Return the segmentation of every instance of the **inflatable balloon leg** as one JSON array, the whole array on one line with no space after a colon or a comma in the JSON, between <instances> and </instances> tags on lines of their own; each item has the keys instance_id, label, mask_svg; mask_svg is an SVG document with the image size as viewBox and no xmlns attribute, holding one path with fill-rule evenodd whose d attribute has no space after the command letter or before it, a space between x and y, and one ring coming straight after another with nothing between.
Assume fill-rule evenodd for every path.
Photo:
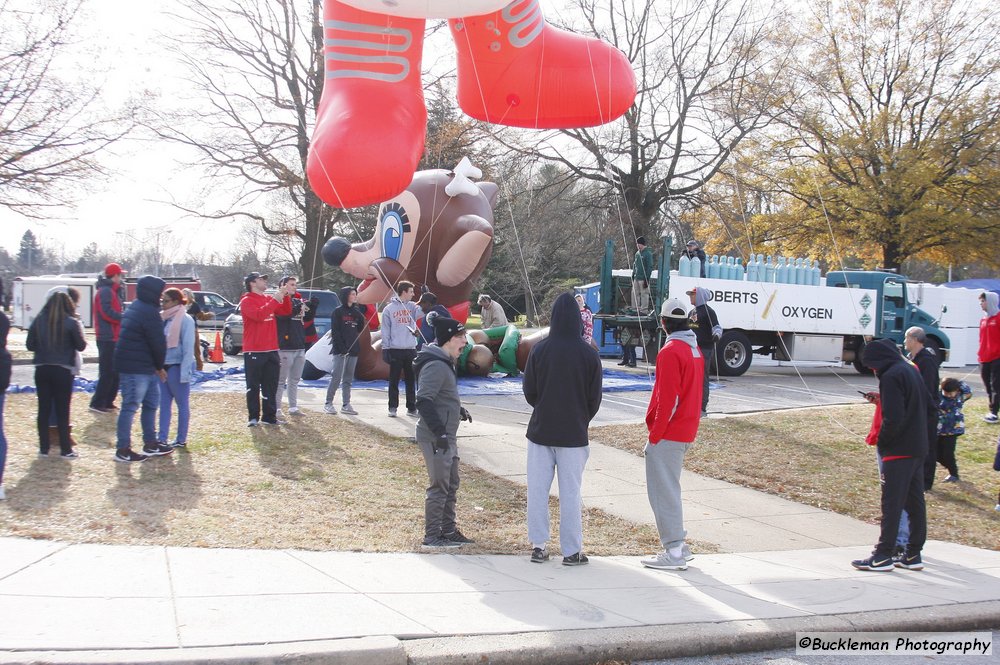
<instances>
[{"instance_id":1,"label":"inflatable balloon leg","mask_svg":"<svg viewBox=\"0 0 1000 665\"><path fill-rule=\"evenodd\" d=\"M599 125L619 117L631 106L636 92L634 75L626 56L605 42L558 30L547 23L536 0L324 0L325 80L306 168L312 190L328 204L346 209L391 199L407 186L422 154L426 122L426 109L420 80L424 27L427 18L447 18L458 52L458 101L462 109L473 118L504 125L535 128L566 128Z\"/></svg>"}]
</instances>

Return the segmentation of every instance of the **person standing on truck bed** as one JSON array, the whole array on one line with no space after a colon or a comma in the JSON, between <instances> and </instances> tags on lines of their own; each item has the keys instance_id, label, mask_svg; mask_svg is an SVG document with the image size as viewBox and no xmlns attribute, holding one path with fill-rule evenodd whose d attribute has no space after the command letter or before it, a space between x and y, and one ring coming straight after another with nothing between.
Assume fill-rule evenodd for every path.
<instances>
[{"instance_id":1,"label":"person standing on truck bed","mask_svg":"<svg viewBox=\"0 0 1000 665\"><path fill-rule=\"evenodd\" d=\"M652 252L647 246L645 236L639 236L636 241L637 250L635 254L633 273L633 304L639 313L644 313L649 311L650 294L649 289L649 284L653 270L654 260Z\"/></svg>"},{"instance_id":2,"label":"person standing on truck bed","mask_svg":"<svg viewBox=\"0 0 1000 665\"><path fill-rule=\"evenodd\" d=\"M693 239L687 242L685 250L683 252L689 259L698 258L700 262L700 277L704 278L707 276L706 271L708 261L706 255L699 242Z\"/></svg>"},{"instance_id":3,"label":"person standing on truck bed","mask_svg":"<svg viewBox=\"0 0 1000 665\"><path fill-rule=\"evenodd\" d=\"M709 289L697 287L686 292L695 308L689 316L692 324L691 328L697 337L697 343L704 359L703 391L701 401L701 416L707 415L707 408L709 400L709 379L713 365L718 372L718 364L715 352L715 347L722 335L722 330L715 312L707 303L713 299L713 293Z\"/></svg>"}]
</instances>

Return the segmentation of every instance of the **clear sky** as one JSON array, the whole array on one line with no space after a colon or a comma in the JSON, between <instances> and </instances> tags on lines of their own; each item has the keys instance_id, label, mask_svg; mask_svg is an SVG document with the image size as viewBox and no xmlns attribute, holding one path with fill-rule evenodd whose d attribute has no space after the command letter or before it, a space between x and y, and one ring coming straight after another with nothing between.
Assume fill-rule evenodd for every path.
<instances>
[{"instance_id":1,"label":"clear sky","mask_svg":"<svg viewBox=\"0 0 1000 665\"><path fill-rule=\"evenodd\" d=\"M175 160L179 153L169 145L123 141L102 157L102 162L115 171L105 182L92 182L81 194L77 205L43 220L28 219L0 207L0 246L15 254L24 231L30 229L40 238L42 245L73 261L90 242L95 242L103 249L111 250L128 236L142 240L157 232L146 229L172 228L171 241L175 260L182 260L190 251L199 254L209 245L223 247L230 246L240 232L241 222L211 222L212 233L210 238L201 230L210 223L187 216L163 201L188 202L200 183L200 172L182 168ZM184 85L176 79L177 71L155 48L155 35L167 22L162 12L174 6L172 0L157 2L137 2L133 0L87 0L75 28L81 43L76 51L94 59L100 69L106 62L109 75L101 88L109 106L122 103L136 90L149 88L168 95L173 86Z\"/></svg>"}]
</instances>

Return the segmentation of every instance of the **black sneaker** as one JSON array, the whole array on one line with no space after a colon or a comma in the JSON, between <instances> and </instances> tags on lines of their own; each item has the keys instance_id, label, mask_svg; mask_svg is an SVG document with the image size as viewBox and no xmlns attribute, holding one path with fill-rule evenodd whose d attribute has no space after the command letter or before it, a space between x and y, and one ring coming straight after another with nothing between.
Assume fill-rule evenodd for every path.
<instances>
[{"instance_id":1,"label":"black sneaker","mask_svg":"<svg viewBox=\"0 0 1000 665\"><path fill-rule=\"evenodd\" d=\"M855 560L850 563L856 569L861 570L881 572L890 572L894 570L894 565L892 556L873 555L866 559Z\"/></svg>"},{"instance_id":2,"label":"black sneaker","mask_svg":"<svg viewBox=\"0 0 1000 665\"><path fill-rule=\"evenodd\" d=\"M462 544L440 537L428 538L423 541L421 547L425 549L441 549L458 548Z\"/></svg>"},{"instance_id":3,"label":"black sneaker","mask_svg":"<svg viewBox=\"0 0 1000 665\"><path fill-rule=\"evenodd\" d=\"M562 564L566 566L576 566L588 564L589 560L587 556L581 552L567 557L563 557Z\"/></svg>"},{"instance_id":4,"label":"black sneaker","mask_svg":"<svg viewBox=\"0 0 1000 665\"><path fill-rule=\"evenodd\" d=\"M143 445L142 453L147 456L159 456L171 454L173 451L173 447L164 443L157 442Z\"/></svg>"},{"instance_id":5,"label":"black sneaker","mask_svg":"<svg viewBox=\"0 0 1000 665\"><path fill-rule=\"evenodd\" d=\"M407 410L407 416L416 418L419 417L419 412L415 409L409 409L411 410Z\"/></svg>"},{"instance_id":6,"label":"black sneaker","mask_svg":"<svg viewBox=\"0 0 1000 665\"><path fill-rule=\"evenodd\" d=\"M456 530L448 534L443 534L442 538L461 544L475 544L474 540L467 537L459 530L456 527Z\"/></svg>"},{"instance_id":7,"label":"black sneaker","mask_svg":"<svg viewBox=\"0 0 1000 665\"><path fill-rule=\"evenodd\" d=\"M185 449L186 447L186 442L176 441L169 444L172 448L177 449Z\"/></svg>"},{"instance_id":8,"label":"black sneaker","mask_svg":"<svg viewBox=\"0 0 1000 665\"><path fill-rule=\"evenodd\" d=\"M959 476L955 475L948 475L943 481L943 482L948 483L956 483L960 482L960 480Z\"/></svg>"},{"instance_id":9,"label":"black sneaker","mask_svg":"<svg viewBox=\"0 0 1000 665\"><path fill-rule=\"evenodd\" d=\"M60 458L65 459L76 459L80 456L73 450L60 454Z\"/></svg>"},{"instance_id":10,"label":"black sneaker","mask_svg":"<svg viewBox=\"0 0 1000 665\"><path fill-rule=\"evenodd\" d=\"M545 549L536 547L533 548L530 560L534 563L543 563L549 560L549 553Z\"/></svg>"},{"instance_id":11,"label":"black sneaker","mask_svg":"<svg viewBox=\"0 0 1000 665\"><path fill-rule=\"evenodd\" d=\"M138 462L142 462L148 459L147 455L136 453L130 449L117 450L114 459L116 462L127 463Z\"/></svg>"},{"instance_id":12,"label":"black sneaker","mask_svg":"<svg viewBox=\"0 0 1000 665\"><path fill-rule=\"evenodd\" d=\"M922 570L924 567L921 556L918 552L918 554L908 555L904 555L894 562L895 567L911 570Z\"/></svg>"}]
</instances>

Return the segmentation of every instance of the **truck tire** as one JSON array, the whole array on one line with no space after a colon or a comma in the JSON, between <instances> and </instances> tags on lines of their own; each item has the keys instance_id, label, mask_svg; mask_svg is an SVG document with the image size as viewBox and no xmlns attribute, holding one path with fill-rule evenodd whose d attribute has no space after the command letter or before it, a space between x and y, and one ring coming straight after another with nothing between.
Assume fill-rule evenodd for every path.
<instances>
[{"instance_id":1,"label":"truck tire","mask_svg":"<svg viewBox=\"0 0 1000 665\"><path fill-rule=\"evenodd\" d=\"M752 348L748 337L740 331L728 331L723 334L716 346L716 356L719 374L723 376L740 376L748 370L752 361Z\"/></svg>"}]
</instances>

